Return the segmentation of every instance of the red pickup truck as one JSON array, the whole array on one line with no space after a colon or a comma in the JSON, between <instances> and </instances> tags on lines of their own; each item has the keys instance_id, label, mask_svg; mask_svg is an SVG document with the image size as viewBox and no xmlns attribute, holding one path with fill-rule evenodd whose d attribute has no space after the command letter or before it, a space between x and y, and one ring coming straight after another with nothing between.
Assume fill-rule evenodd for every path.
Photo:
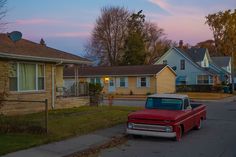
<instances>
[{"instance_id":1,"label":"red pickup truck","mask_svg":"<svg viewBox=\"0 0 236 157\"><path fill-rule=\"evenodd\" d=\"M203 120L206 120L206 106L201 104L195 103L191 103L187 95L171 94L155 94L147 97L145 108L144 110L134 112L128 115L128 119L127 126L126 130L127 134L136 135L154 136L161 137L166 137L173 138L178 141L180 140L183 134L194 128L199 129L201 128Z\"/></svg>"}]
</instances>

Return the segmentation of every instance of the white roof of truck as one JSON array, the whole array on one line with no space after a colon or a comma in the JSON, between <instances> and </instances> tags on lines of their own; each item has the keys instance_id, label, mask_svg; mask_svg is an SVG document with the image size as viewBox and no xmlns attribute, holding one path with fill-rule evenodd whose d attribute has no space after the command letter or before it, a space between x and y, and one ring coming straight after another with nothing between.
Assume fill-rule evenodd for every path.
<instances>
[{"instance_id":1,"label":"white roof of truck","mask_svg":"<svg viewBox=\"0 0 236 157\"><path fill-rule=\"evenodd\" d=\"M188 96L187 95L177 94L155 94L147 96L150 97L163 98L175 98L179 99L188 98Z\"/></svg>"}]
</instances>

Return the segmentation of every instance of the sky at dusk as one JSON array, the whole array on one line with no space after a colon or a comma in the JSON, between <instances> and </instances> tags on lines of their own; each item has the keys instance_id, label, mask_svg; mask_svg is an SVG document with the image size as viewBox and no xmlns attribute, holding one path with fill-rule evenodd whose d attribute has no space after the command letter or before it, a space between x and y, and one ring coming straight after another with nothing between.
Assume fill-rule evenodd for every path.
<instances>
[{"instance_id":1,"label":"sky at dusk","mask_svg":"<svg viewBox=\"0 0 236 157\"><path fill-rule=\"evenodd\" d=\"M92 30L102 7L107 6L119 6L124 7L131 11L136 11L143 10L143 12L146 16L146 21L150 21L156 23L159 27L164 29L168 39L178 42L181 38L186 43L195 44L198 42L213 38L212 37L212 33L209 28L205 23L205 16L211 13L217 12L221 10L232 9L236 9L236 0L158 0L8 0L7 7L8 11L4 20L8 22L5 32L10 32L16 30L21 31L24 38L38 43L43 37L47 45L47 46L80 55L84 55L84 46L89 39Z\"/></svg>"}]
</instances>

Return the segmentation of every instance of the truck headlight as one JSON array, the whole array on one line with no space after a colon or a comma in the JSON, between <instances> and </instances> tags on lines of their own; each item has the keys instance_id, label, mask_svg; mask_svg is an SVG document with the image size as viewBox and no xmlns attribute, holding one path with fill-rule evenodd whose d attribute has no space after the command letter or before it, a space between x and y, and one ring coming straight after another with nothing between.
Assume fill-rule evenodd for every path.
<instances>
[{"instance_id":1,"label":"truck headlight","mask_svg":"<svg viewBox=\"0 0 236 157\"><path fill-rule=\"evenodd\" d=\"M165 131L168 132L172 132L173 130L172 126L166 126Z\"/></svg>"},{"instance_id":2,"label":"truck headlight","mask_svg":"<svg viewBox=\"0 0 236 157\"><path fill-rule=\"evenodd\" d=\"M133 127L133 123L128 123L127 126L127 128L132 129Z\"/></svg>"}]
</instances>

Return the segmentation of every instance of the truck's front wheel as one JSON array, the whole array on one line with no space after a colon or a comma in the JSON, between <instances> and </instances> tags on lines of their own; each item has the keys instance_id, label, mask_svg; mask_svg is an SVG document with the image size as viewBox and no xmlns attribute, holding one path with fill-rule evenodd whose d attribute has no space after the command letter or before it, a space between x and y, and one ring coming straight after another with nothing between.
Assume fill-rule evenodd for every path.
<instances>
[{"instance_id":1,"label":"truck's front wheel","mask_svg":"<svg viewBox=\"0 0 236 157\"><path fill-rule=\"evenodd\" d=\"M182 137L183 131L181 126L178 126L176 129L176 137L173 139L176 141L180 141Z\"/></svg>"}]
</instances>

